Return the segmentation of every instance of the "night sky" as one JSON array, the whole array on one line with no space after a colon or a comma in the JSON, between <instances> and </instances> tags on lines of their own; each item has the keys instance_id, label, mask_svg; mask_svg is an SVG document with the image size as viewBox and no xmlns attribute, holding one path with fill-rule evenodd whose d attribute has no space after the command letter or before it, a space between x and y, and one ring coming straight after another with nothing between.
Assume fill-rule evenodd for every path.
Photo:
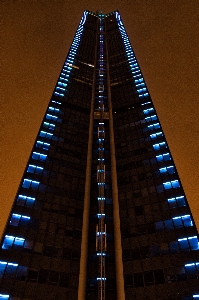
<instances>
[{"instance_id":1,"label":"night sky","mask_svg":"<svg viewBox=\"0 0 199 300\"><path fill-rule=\"evenodd\" d=\"M118 9L121 15L157 111L187 197L195 220L199 229L199 102L198 98L199 78L199 0L193 0L106 0L102 1L68 0L63 1L47 0L12 0L1 0L3 35L1 44L2 70L2 114L0 119L1 123L1 171L0 212L0 236L4 227L38 131L59 74L83 12L86 9L93 11L100 9L105 13Z\"/></svg>"}]
</instances>

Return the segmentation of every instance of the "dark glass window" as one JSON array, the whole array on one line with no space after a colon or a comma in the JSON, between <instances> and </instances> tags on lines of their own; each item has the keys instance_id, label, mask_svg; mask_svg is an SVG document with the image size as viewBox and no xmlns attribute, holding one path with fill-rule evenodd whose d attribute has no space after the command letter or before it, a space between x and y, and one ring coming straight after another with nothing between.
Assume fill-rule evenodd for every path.
<instances>
[{"instance_id":1,"label":"dark glass window","mask_svg":"<svg viewBox=\"0 0 199 300\"><path fill-rule=\"evenodd\" d=\"M165 281L164 274L162 269L159 269L154 271L155 283L157 284L161 284L165 283Z\"/></svg>"},{"instance_id":2,"label":"dark glass window","mask_svg":"<svg viewBox=\"0 0 199 300\"><path fill-rule=\"evenodd\" d=\"M45 269L41 269L39 273L38 282L42 284L47 282L49 273L49 271Z\"/></svg>"},{"instance_id":3,"label":"dark glass window","mask_svg":"<svg viewBox=\"0 0 199 300\"><path fill-rule=\"evenodd\" d=\"M25 281L27 273L27 269L29 268L22 266L18 266L17 273L17 279L21 281Z\"/></svg>"},{"instance_id":4,"label":"dark glass window","mask_svg":"<svg viewBox=\"0 0 199 300\"><path fill-rule=\"evenodd\" d=\"M49 283L55 285L58 283L59 279L59 272L54 271L50 271L49 278Z\"/></svg>"},{"instance_id":5,"label":"dark glass window","mask_svg":"<svg viewBox=\"0 0 199 300\"><path fill-rule=\"evenodd\" d=\"M132 275L128 274L125 274L124 277L124 282L125 286L132 286L132 282L133 284L132 279Z\"/></svg>"},{"instance_id":6,"label":"dark glass window","mask_svg":"<svg viewBox=\"0 0 199 300\"><path fill-rule=\"evenodd\" d=\"M63 248L63 258L69 260L71 259L71 249L65 248Z\"/></svg>"},{"instance_id":7,"label":"dark glass window","mask_svg":"<svg viewBox=\"0 0 199 300\"><path fill-rule=\"evenodd\" d=\"M132 260L136 260L140 259L140 253L139 248L134 248L136 249L132 249Z\"/></svg>"},{"instance_id":8,"label":"dark glass window","mask_svg":"<svg viewBox=\"0 0 199 300\"><path fill-rule=\"evenodd\" d=\"M64 287L68 287L68 274L66 273L62 273L64 272L60 273L60 275L59 286Z\"/></svg>"},{"instance_id":9,"label":"dark glass window","mask_svg":"<svg viewBox=\"0 0 199 300\"><path fill-rule=\"evenodd\" d=\"M154 280L153 273L152 271L146 271L148 272L144 272L144 277L145 285L153 285L154 284Z\"/></svg>"},{"instance_id":10,"label":"dark glass window","mask_svg":"<svg viewBox=\"0 0 199 300\"><path fill-rule=\"evenodd\" d=\"M137 287L143 287L144 286L143 279L143 274L141 273L135 273L134 276L134 286Z\"/></svg>"},{"instance_id":11,"label":"dark glass window","mask_svg":"<svg viewBox=\"0 0 199 300\"><path fill-rule=\"evenodd\" d=\"M37 279L38 274L38 270L33 269L35 270L31 269L33 270L29 269L28 274L28 280L31 281L36 281Z\"/></svg>"},{"instance_id":12,"label":"dark glass window","mask_svg":"<svg viewBox=\"0 0 199 300\"><path fill-rule=\"evenodd\" d=\"M135 213L136 215L140 215L144 214L144 207L141 205L137 206L135 206Z\"/></svg>"}]
</instances>

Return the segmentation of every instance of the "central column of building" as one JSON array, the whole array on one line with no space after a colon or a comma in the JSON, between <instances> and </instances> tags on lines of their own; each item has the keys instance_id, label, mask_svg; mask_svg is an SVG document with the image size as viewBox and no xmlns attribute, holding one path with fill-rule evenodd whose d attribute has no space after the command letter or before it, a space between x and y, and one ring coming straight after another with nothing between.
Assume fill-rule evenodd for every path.
<instances>
[{"instance_id":1,"label":"central column of building","mask_svg":"<svg viewBox=\"0 0 199 300\"><path fill-rule=\"evenodd\" d=\"M116 283L117 300L125 300L124 283L123 267L122 252L121 238L120 221L119 209L118 188L117 182L116 159L115 153L114 130L113 123L112 106L111 91L110 82L109 63L108 42L106 38L106 47L107 67L106 65L107 71L107 79L108 97L109 119L109 124L110 146L111 169L112 192L113 209L114 235L115 258Z\"/></svg>"},{"instance_id":2,"label":"central column of building","mask_svg":"<svg viewBox=\"0 0 199 300\"><path fill-rule=\"evenodd\" d=\"M106 149L108 140L106 134L110 136L110 142L111 177L112 189L113 215L114 239L115 258L116 286L117 300L125 300L123 268L120 225L118 193L116 165L114 135L111 96L108 53L106 29L105 26L105 18L103 14L99 13L98 18L95 53L95 62L91 104L89 133L86 176L83 219L81 252L79 280L78 300L86 300L87 278L88 250L89 234L93 234L91 229L89 233L89 226L90 210L90 199L92 175L92 155L97 150L98 152L96 176L97 186L97 198L98 206L97 211L96 234L96 254L98 263L97 270L97 278L94 279L97 281L98 296L96 300L106 300L106 269L105 267L107 255L110 256L107 247L107 236L110 232L106 232L106 176L105 167L106 161L105 154L109 153L109 149ZM95 144L96 139L95 134L96 126L97 128L97 149ZM109 126L109 134L104 131L108 131Z\"/></svg>"},{"instance_id":3,"label":"central column of building","mask_svg":"<svg viewBox=\"0 0 199 300\"><path fill-rule=\"evenodd\" d=\"M98 300L105 300L105 283L106 279L105 272L105 267L106 245L106 235L105 212L105 193L104 189L105 185L105 167L104 150L104 146L105 130L103 117L104 109L104 64L104 34L101 33L104 31L104 23L100 17L99 24L98 53L99 53L98 62L99 73L98 74L98 81L99 85L96 91L96 95L98 100L97 106L97 110L99 114L98 129L98 161L97 172L98 194L98 223L96 227L96 249L99 263L98 268L98 278L97 276L98 284Z\"/></svg>"}]
</instances>

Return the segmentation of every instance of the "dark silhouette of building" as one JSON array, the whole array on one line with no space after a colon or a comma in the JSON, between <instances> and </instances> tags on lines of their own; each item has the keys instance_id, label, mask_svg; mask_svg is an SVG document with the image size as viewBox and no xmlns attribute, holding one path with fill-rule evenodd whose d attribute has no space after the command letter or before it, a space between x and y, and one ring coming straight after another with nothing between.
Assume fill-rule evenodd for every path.
<instances>
[{"instance_id":1,"label":"dark silhouette of building","mask_svg":"<svg viewBox=\"0 0 199 300\"><path fill-rule=\"evenodd\" d=\"M77 30L40 128L14 202L2 239L0 255L0 299L49 300L86 300L125 300L187 300L199 298L199 249L197 231L175 166L157 115L140 69L118 11L106 14L85 11Z\"/></svg>"}]
</instances>

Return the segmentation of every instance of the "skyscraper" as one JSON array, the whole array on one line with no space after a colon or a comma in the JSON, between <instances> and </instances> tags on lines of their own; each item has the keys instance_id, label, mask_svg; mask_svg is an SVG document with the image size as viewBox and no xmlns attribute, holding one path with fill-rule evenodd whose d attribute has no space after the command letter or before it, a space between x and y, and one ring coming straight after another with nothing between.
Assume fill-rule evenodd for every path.
<instances>
[{"instance_id":1,"label":"skyscraper","mask_svg":"<svg viewBox=\"0 0 199 300\"><path fill-rule=\"evenodd\" d=\"M120 16L117 11L106 15L85 11L83 15L59 77L38 134L15 199L1 243L0 262L1 285L0 298L13 300L26 299L79 299L124 299L128 300L157 299L197 299L198 295L199 260L197 231L170 152L153 104Z\"/></svg>"}]
</instances>

